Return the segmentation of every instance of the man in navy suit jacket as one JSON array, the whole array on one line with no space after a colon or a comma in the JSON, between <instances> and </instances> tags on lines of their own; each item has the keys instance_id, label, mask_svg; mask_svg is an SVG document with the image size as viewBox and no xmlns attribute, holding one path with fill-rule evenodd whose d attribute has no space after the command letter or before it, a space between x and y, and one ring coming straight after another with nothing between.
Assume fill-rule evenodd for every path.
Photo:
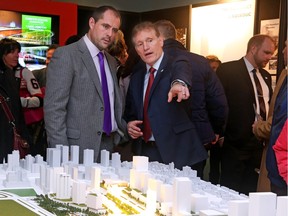
<instances>
[{"instance_id":1,"label":"man in navy suit jacket","mask_svg":"<svg viewBox=\"0 0 288 216\"><path fill-rule=\"evenodd\" d=\"M129 87L126 100L125 118L128 123L127 127L129 135L134 139L134 148L137 152L136 153L144 156L148 156L150 161L158 161L167 164L173 162L176 168L180 169L185 166L197 167L197 164L207 158L207 153L202 144L192 121L190 105L191 101L189 89L191 86L192 75L189 69L190 66L188 61L184 56L171 58L163 52L163 40L154 24L148 22L144 22L135 26L132 32L132 39L136 50L142 61L134 68ZM149 95L148 112L147 110L152 133L147 142L143 140L143 130L142 132L144 96L146 91L148 80L150 66L156 69L154 81Z\"/></svg>"},{"instance_id":2,"label":"man in navy suit jacket","mask_svg":"<svg viewBox=\"0 0 288 216\"><path fill-rule=\"evenodd\" d=\"M229 109L228 119L224 136L224 142L223 146L220 184L245 194L256 191L258 177L258 173L254 170L260 168L261 157L263 148L263 143L256 139L252 131L252 125L257 119L257 115L260 111L258 96L252 70L256 69L256 74L260 82L263 92L262 97L264 98L266 113L268 113L269 101L272 94L271 81L271 76L263 67L269 62L275 50L275 44L273 39L267 35L255 35L250 39L248 43L246 55L239 60L229 62L221 64L216 72L224 88L228 103Z\"/></svg>"},{"instance_id":3,"label":"man in navy suit jacket","mask_svg":"<svg viewBox=\"0 0 288 216\"><path fill-rule=\"evenodd\" d=\"M214 184L219 184L220 170L221 150L217 141L223 136L224 128L228 113L228 106L224 90L221 83L216 74L212 69L206 58L197 54L187 51L185 47L180 42L176 40L176 28L169 20L158 20L155 24L164 40L163 51L164 49L165 54L175 57L183 55L188 59L191 65L190 72L193 76L191 89L192 95L191 106L192 112L191 116L201 140L206 149L210 149L210 164L209 181ZM205 159L202 166L202 172L198 172L199 177L203 178L203 171L206 163Z\"/></svg>"}]
</instances>

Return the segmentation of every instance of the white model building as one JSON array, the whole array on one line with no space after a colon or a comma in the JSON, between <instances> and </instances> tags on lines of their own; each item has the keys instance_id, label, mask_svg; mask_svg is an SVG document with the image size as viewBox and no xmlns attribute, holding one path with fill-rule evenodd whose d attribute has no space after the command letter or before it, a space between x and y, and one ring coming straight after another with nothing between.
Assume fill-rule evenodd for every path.
<instances>
[{"instance_id":1,"label":"white model building","mask_svg":"<svg viewBox=\"0 0 288 216\"><path fill-rule=\"evenodd\" d=\"M191 208L191 202L190 204L191 197L190 199L191 191L191 181L189 178L185 177L177 177L174 179L173 188L173 195L174 193L173 202L172 212L173 216L179 216L183 214L189 213L188 215L190 214Z\"/></svg>"},{"instance_id":2,"label":"white model building","mask_svg":"<svg viewBox=\"0 0 288 216\"><path fill-rule=\"evenodd\" d=\"M91 208L96 210L98 209L102 209L103 207L102 208L103 199L103 195L99 193L89 193L87 196L86 200L86 204L88 208Z\"/></svg>"},{"instance_id":3,"label":"white model building","mask_svg":"<svg viewBox=\"0 0 288 216\"><path fill-rule=\"evenodd\" d=\"M91 167L91 188L96 191L97 191L100 189L101 177L100 179L101 175L101 169L98 167Z\"/></svg>"},{"instance_id":4,"label":"white model building","mask_svg":"<svg viewBox=\"0 0 288 216\"><path fill-rule=\"evenodd\" d=\"M208 198L209 197L204 195L198 194L192 194L191 197L191 210L196 213L197 213L201 210L204 210L209 208Z\"/></svg>"},{"instance_id":5,"label":"white model building","mask_svg":"<svg viewBox=\"0 0 288 216\"><path fill-rule=\"evenodd\" d=\"M172 203L173 199L173 186L169 184L162 184L160 190L160 199L161 203L168 203L168 202Z\"/></svg>"},{"instance_id":6,"label":"white model building","mask_svg":"<svg viewBox=\"0 0 288 216\"><path fill-rule=\"evenodd\" d=\"M94 162L94 150L90 149L85 149L83 152L83 165L86 166L92 166Z\"/></svg>"},{"instance_id":7,"label":"white model building","mask_svg":"<svg viewBox=\"0 0 288 216\"><path fill-rule=\"evenodd\" d=\"M247 199L245 200L233 200L229 202L228 215L231 216L248 216L249 208L249 200Z\"/></svg>"},{"instance_id":8,"label":"white model building","mask_svg":"<svg viewBox=\"0 0 288 216\"><path fill-rule=\"evenodd\" d=\"M7 171L10 170L15 170L19 168L20 160L19 162L20 157L19 152L18 150L14 150L13 152L12 150L12 154L8 154L7 161Z\"/></svg>"},{"instance_id":9,"label":"white model building","mask_svg":"<svg viewBox=\"0 0 288 216\"><path fill-rule=\"evenodd\" d=\"M61 149L61 163L64 164L68 163L69 161L69 147L67 146L63 146L62 144Z\"/></svg>"},{"instance_id":10,"label":"white model building","mask_svg":"<svg viewBox=\"0 0 288 216\"><path fill-rule=\"evenodd\" d=\"M115 168L120 168L121 166L121 157L119 153L116 152L112 154L111 166Z\"/></svg>"},{"instance_id":11,"label":"white model building","mask_svg":"<svg viewBox=\"0 0 288 216\"><path fill-rule=\"evenodd\" d=\"M60 167L61 165L61 149L59 148L48 148L47 151L47 161L49 166L52 167Z\"/></svg>"},{"instance_id":12,"label":"white model building","mask_svg":"<svg viewBox=\"0 0 288 216\"><path fill-rule=\"evenodd\" d=\"M156 162L148 162L148 157L138 156L133 156L133 162L123 162L119 165L119 154L112 154L113 163L109 161L109 152L103 150L103 159L101 164L91 163L91 159L87 159L85 163L90 165L79 164L79 147L75 146L71 146L71 161L66 160L60 161L66 151L63 145L56 148L47 150L47 164L36 155L35 160L29 156L19 161L19 152L15 151L8 156L8 164L0 164L0 189L20 187L25 187L27 182L33 187L39 187L38 193L56 193L57 199L70 199L72 196L72 202L79 204L86 203L87 207L94 209L97 212L103 212L102 203L109 207L114 212L122 213L113 201L108 199L105 195L110 190L112 195L121 200L127 205L136 209L143 215L153 215L156 210L166 216L188 216L195 215L190 212L195 212L200 216L287 216L287 208L288 197L278 197L273 193L252 193L248 196L239 194L239 193L228 188L214 185L208 182L203 181L196 176L197 173L189 167L185 167L181 170L177 169L173 169L173 164L166 165ZM101 181L105 182L105 188L100 187ZM85 151L89 156L93 153L89 151ZM127 194L123 192L124 188ZM18 161L15 162L16 157ZM22 169L25 167L29 169Z\"/></svg>"},{"instance_id":13,"label":"white model building","mask_svg":"<svg viewBox=\"0 0 288 216\"><path fill-rule=\"evenodd\" d=\"M72 192L72 202L78 204L85 204L86 202L86 183L83 181L73 181Z\"/></svg>"},{"instance_id":14,"label":"white model building","mask_svg":"<svg viewBox=\"0 0 288 216\"><path fill-rule=\"evenodd\" d=\"M277 201L276 216L287 216L288 214L288 197L286 196L279 196L278 198L277 196Z\"/></svg>"},{"instance_id":15,"label":"white model building","mask_svg":"<svg viewBox=\"0 0 288 216\"><path fill-rule=\"evenodd\" d=\"M268 192L264 193L250 193L249 196L249 216L268 216L275 215L276 213L276 201L277 195L271 192Z\"/></svg>"},{"instance_id":16,"label":"white model building","mask_svg":"<svg viewBox=\"0 0 288 216\"><path fill-rule=\"evenodd\" d=\"M73 144L70 148L71 162L74 164L79 164L79 146L74 145Z\"/></svg>"},{"instance_id":17,"label":"white model building","mask_svg":"<svg viewBox=\"0 0 288 216\"><path fill-rule=\"evenodd\" d=\"M106 150L102 150L100 154L101 154L100 161L101 166L106 167L110 166L109 165L109 160L110 152Z\"/></svg>"},{"instance_id":18,"label":"white model building","mask_svg":"<svg viewBox=\"0 0 288 216\"><path fill-rule=\"evenodd\" d=\"M71 179L70 175L63 173L57 173L56 176L56 198L59 199L70 199L71 197Z\"/></svg>"}]
</instances>

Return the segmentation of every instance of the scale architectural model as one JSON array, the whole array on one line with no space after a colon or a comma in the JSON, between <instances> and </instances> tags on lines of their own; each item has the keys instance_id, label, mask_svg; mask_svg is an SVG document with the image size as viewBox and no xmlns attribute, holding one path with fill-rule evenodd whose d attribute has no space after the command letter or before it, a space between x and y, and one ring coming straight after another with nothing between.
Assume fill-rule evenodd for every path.
<instances>
[{"instance_id":1,"label":"scale architectural model","mask_svg":"<svg viewBox=\"0 0 288 216\"><path fill-rule=\"evenodd\" d=\"M93 162L94 151L89 149L84 150L83 164L79 164L79 146L69 146L59 146L55 148L47 148L47 162L39 155L33 157L29 155L19 161L19 151L14 151L8 157L8 161L0 165L0 215L5 209L6 201L13 201L27 210L31 211L32 215L48 216L53 215L138 215L151 216L155 215L164 216L288 216L288 197L279 197L275 194L270 192L264 193L251 193L247 196L220 185L214 185L198 178L196 172L189 167L184 167L180 170L174 168L174 164L165 165L157 162L148 162L148 157L134 156L132 162L121 162L119 153L111 154L107 151L102 149L100 163ZM13 190L32 190L36 193L31 196L20 196L13 194ZM58 204L55 211L46 208ZM72 211L77 213L60 214L66 211ZM48 200L48 204L43 204L43 200ZM14 211L13 207L6 211Z\"/></svg>"}]
</instances>

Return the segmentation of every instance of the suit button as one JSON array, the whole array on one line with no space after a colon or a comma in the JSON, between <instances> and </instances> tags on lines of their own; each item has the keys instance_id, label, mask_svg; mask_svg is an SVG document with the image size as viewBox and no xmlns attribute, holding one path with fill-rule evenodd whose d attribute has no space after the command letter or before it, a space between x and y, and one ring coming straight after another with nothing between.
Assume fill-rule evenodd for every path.
<instances>
[{"instance_id":1,"label":"suit button","mask_svg":"<svg viewBox=\"0 0 288 216\"><path fill-rule=\"evenodd\" d=\"M104 107L102 107L101 106L100 111L104 111Z\"/></svg>"},{"instance_id":2,"label":"suit button","mask_svg":"<svg viewBox=\"0 0 288 216\"><path fill-rule=\"evenodd\" d=\"M98 130L97 135L99 135L100 137L101 133L100 130L99 132Z\"/></svg>"}]
</instances>

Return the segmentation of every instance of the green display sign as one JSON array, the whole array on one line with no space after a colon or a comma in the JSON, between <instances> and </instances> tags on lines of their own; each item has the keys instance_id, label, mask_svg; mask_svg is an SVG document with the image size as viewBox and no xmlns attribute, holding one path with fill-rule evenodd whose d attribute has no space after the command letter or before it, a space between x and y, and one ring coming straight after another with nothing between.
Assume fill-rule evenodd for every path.
<instances>
[{"instance_id":1,"label":"green display sign","mask_svg":"<svg viewBox=\"0 0 288 216\"><path fill-rule=\"evenodd\" d=\"M38 16L26 15L22 15L22 31L44 31L46 30L51 31L51 25L52 21L51 17Z\"/></svg>"}]
</instances>

